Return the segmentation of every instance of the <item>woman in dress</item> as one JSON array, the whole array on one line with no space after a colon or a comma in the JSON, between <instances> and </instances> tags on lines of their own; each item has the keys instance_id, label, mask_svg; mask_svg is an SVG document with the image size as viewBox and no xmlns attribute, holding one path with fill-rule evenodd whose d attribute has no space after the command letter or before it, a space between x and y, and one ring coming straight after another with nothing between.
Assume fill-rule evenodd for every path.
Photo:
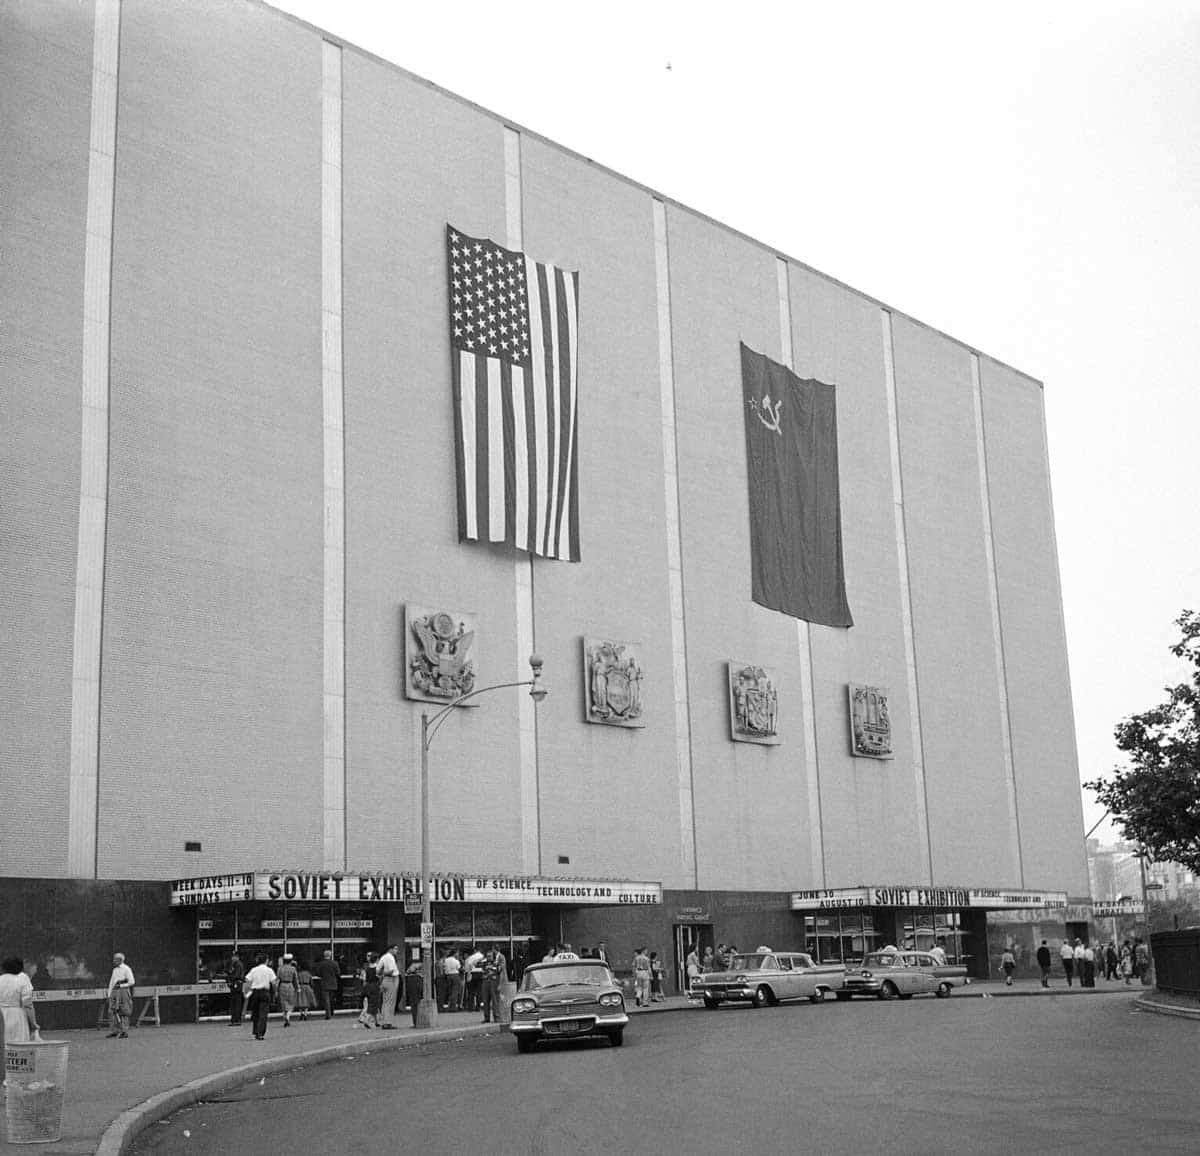
<instances>
[{"instance_id":1,"label":"woman in dress","mask_svg":"<svg viewBox=\"0 0 1200 1156\"><path fill-rule=\"evenodd\" d=\"M650 993L650 1002L665 1002L666 997L663 988L665 968L656 951L652 951L649 956L651 968Z\"/></svg>"},{"instance_id":2,"label":"woman in dress","mask_svg":"<svg viewBox=\"0 0 1200 1156\"><path fill-rule=\"evenodd\" d=\"M29 977L24 973L24 961L18 957L4 959L2 966L3 970L0 974L0 1012L4 1025L4 1038L7 1044L28 1042L38 1029L33 1003L33 988Z\"/></svg>"},{"instance_id":3,"label":"woman in dress","mask_svg":"<svg viewBox=\"0 0 1200 1156\"><path fill-rule=\"evenodd\" d=\"M685 966L688 982L688 988L691 989L693 981L701 974L700 957L694 945L686 956Z\"/></svg>"},{"instance_id":4,"label":"woman in dress","mask_svg":"<svg viewBox=\"0 0 1200 1156\"><path fill-rule=\"evenodd\" d=\"M297 1003L299 994L299 973L294 963L294 957L290 952L283 956L277 973L278 979L278 998L283 1017L283 1025L286 1029L290 1025L290 1020Z\"/></svg>"},{"instance_id":5,"label":"woman in dress","mask_svg":"<svg viewBox=\"0 0 1200 1156\"><path fill-rule=\"evenodd\" d=\"M317 1008L316 996L312 983L312 974L307 962L302 962L299 968L298 980L299 984L298 1002L299 1016L300 1020L308 1020L308 1010Z\"/></svg>"},{"instance_id":6,"label":"woman in dress","mask_svg":"<svg viewBox=\"0 0 1200 1156\"><path fill-rule=\"evenodd\" d=\"M376 969L378 955L373 952L368 952L364 966L360 969L359 976L363 984L363 1004L358 1021L361 1026L368 1029L379 1026L378 1020L382 1004L382 995L381 978Z\"/></svg>"}]
</instances>

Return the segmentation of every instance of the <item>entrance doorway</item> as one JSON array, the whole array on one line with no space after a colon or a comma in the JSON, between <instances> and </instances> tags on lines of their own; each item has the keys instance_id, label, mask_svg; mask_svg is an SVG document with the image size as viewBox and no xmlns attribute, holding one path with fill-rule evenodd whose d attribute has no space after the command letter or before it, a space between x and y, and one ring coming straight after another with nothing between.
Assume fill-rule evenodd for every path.
<instances>
[{"instance_id":1,"label":"entrance doorway","mask_svg":"<svg viewBox=\"0 0 1200 1156\"><path fill-rule=\"evenodd\" d=\"M674 949L674 977L677 991L686 992L689 986L686 965L689 954L694 950L698 960L703 958L705 949L715 947L712 924L675 924L673 929Z\"/></svg>"}]
</instances>

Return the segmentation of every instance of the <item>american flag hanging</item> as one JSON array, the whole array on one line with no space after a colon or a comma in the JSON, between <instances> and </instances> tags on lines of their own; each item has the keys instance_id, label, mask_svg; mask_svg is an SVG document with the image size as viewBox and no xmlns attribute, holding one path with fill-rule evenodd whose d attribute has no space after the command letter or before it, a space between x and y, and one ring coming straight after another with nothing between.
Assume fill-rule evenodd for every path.
<instances>
[{"instance_id":1,"label":"american flag hanging","mask_svg":"<svg viewBox=\"0 0 1200 1156\"><path fill-rule=\"evenodd\" d=\"M456 448L459 538L507 543L543 557L579 561L577 405L577 312L578 274L543 264L487 240L470 237L448 226L449 296Z\"/></svg>"}]
</instances>

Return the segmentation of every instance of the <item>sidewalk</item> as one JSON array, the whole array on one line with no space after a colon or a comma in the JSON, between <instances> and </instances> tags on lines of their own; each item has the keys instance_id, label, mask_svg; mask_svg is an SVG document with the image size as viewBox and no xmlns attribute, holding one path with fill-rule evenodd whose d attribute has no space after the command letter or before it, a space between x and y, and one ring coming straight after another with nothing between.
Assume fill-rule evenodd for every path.
<instances>
[{"instance_id":1,"label":"sidewalk","mask_svg":"<svg viewBox=\"0 0 1200 1156\"><path fill-rule=\"evenodd\" d=\"M500 1032L500 1025L480 1023L477 1013L442 1013L437 1030L414 1030L407 1017L397 1017L397 1031L362 1030L351 1012L329 1021L318 1019L296 1022L285 1031L278 1016L272 1016L265 1042L254 1041L248 1023L232 1029L224 1021L134 1028L127 1040L108 1039L103 1031L91 1029L47 1033L47 1038L66 1040L70 1048L62 1139L54 1144L9 1145L0 1121L0 1156L36 1152L59 1156L118 1156L143 1128L186 1105L237 1086L304 1065L370 1053ZM1068 988L1060 977L1050 989L1042 989L1038 980L1016 980L1011 988L996 982L982 982L956 989L952 998L978 997L1144 995L1154 990L1114 982L1094 989ZM704 1009L677 995L645 1008L627 1007L631 1016Z\"/></svg>"}]
</instances>

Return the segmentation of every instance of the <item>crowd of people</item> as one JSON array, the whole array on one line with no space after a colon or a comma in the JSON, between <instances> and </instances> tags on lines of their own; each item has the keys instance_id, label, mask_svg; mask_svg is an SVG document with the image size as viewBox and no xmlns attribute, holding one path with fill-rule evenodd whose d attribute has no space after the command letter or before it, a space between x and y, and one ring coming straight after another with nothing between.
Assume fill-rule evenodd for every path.
<instances>
[{"instance_id":1,"label":"crowd of people","mask_svg":"<svg viewBox=\"0 0 1200 1156\"><path fill-rule=\"evenodd\" d=\"M1135 980L1142 983L1148 983L1151 959L1148 946L1141 937L1126 938L1119 947L1112 941L1094 946L1076 937L1073 942L1065 938L1059 949L1058 954L1063 974L1069 987L1077 980L1082 988L1095 988L1098 976L1107 981L1123 980L1127 986ZM1050 986L1053 956L1047 940L1043 939L1036 953L1043 988ZM1001 961L1007 984L1011 985L1015 962L1011 948L1006 950Z\"/></svg>"}]
</instances>

